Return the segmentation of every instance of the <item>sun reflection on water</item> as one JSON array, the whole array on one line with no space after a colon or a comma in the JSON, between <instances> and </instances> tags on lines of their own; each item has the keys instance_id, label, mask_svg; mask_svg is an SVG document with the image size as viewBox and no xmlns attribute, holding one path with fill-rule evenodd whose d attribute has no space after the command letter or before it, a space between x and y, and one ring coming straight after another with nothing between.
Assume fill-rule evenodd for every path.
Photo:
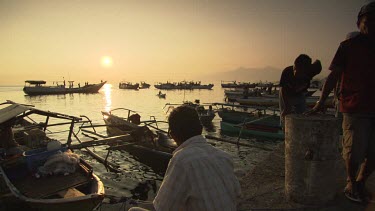
<instances>
[{"instance_id":1,"label":"sun reflection on water","mask_svg":"<svg viewBox=\"0 0 375 211\"><path fill-rule=\"evenodd\" d=\"M111 110L112 102L111 94L112 92L112 84L105 84L102 89L103 93L104 93L104 97L105 103L104 110L108 112L109 111Z\"/></svg>"}]
</instances>

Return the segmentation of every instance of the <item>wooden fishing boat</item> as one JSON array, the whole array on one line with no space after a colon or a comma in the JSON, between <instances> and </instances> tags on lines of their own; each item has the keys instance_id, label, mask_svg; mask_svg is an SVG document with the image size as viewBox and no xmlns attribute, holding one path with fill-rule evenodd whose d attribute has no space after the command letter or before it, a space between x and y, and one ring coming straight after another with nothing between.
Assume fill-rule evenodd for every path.
<instances>
[{"instance_id":1,"label":"wooden fishing boat","mask_svg":"<svg viewBox=\"0 0 375 211\"><path fill-rule=\"evenodd\" d=\"M140 115L135 111L124 108L117 108L110 111L102 111L103 119L107 128L107 132L109 136L115 136L129 134L134 138L129 144L117 147L117 149L122 149L128 152L137 158L139 161L148 165L160 172L165 172L173 151L178 147L174 140L168 137L168 132L158 127L158 122L159 124L163 121L157 121L153 119L145 121L140 121ZM126 117L122 117L113 113L115 111L119 112L121 111L125 112Z\"/></svg>"},{"instance_id":2,"label":"wooden fishing boat","mask_svg":"<svg viewBox=\"0 0 375 211\"><path fill-rule=\"evenodd\" d=\"M166 83L162 83L160 82L154 85L155 88L160 89L172 90L173 89L189 90L198 89L207 89L209 90L213 88L214 84L201 84L201 82L200 81L196 82L192 81L184 81L176 83L172 83L168 81Z\"/></svg>"},{"instance_id":3,"label":"wooden fishing boat","mask_svg":"<svg viewBox=\"0 0 375 211\"><path fill-rule=\"evenodd\" d=\"M46 81L40 80L27 80L23 89L24 92L28 95L41 95L60 94L81 93L97 93L106 82L106 81L96 84L85 84L87 85L80 87L82 86L74 87L73 85L73 81L69 81L69 85L67 88L65 85L65 80L62 85L46 86L45 87Z\"/></svg>"},{"instance_id":4,"label":"wooden fishing boat","mask_svg":"<svg viewBox=\"0 0 375 211\"><path fill-rule=\"evenodd\" d=\"M139 83L136 83L134 84L130 82L128 82L122 81L124 82L120 82L119 85L119 89L125 89L138 90L139 86Z\"/></svg>"},{"instance_id":5,"label":"wooden fishing boat","mask_svg":"<svg viewBox=\"0 0 375 211\"><path fill-rule=\"evenodd\" d=\"M159 82L154 85L155 88L157 89L161 89L168 90L177 89L176 86L177 86L176 83L172 83L167 81L166 83Z\"/></svg>"},{"instance_id":6,"label":"wooden fishing boat","mask_svg":"<svg viewBox=\"0 0 375 211\"><path fill-rule=\"evenodd\" d=\"M221 121L220 123L222 132L231 135L243 137L252 136L268 138L273 139L284 139L284 133L279 125L280 119L279 121L279 116L275 115L267 115L242 123L238 123L238 124Z\"/></svg>"},{"instance_id":7,"label":"wooden fishing boat","mask_svg":"<svg viewBox=\"0 0 375 211\"><path fill-rule=\"evenodd\" d=\"M146 89L150 88L151 85L143 81L141 81L141 83L139 87L139 89Z\"/></svg>"},{"instance_id":8,"label":"wooden fishing boat","mask_svg":"<svg viewBox=\"0 0 375 211\"><path fill-rule=\"evenodd\" d=\"M278 99L279 91L280 90L271 90L271 91L255 89L250 89L246 90L242 88L241 89L229 90L225 90L224 93L225 97L228 102L238 102L237 99L249 99L247 98L253 99L253 98L257 99L257 97L266 97ZM306 97L310 97L318 90L310 90L306 93Z\"/></svg>"},{"instance_id":9,"label":"wooden fishing boat","mask_svg":"<svg viewBox=\"0 0 375 211\"><path fill-rule=\"evenodd\" d=\"M224 88L242 88L246 87L250 88L254 88L258 85L255 83L244 83L246 82L240 83L242 82L237 83L236 81L221 81L221 87Z\"/></svg>"},{"instance_id":10,"label":"wooden fishing boat","mask_svg":"<svg viewBox=\"0 0 375 211\"><path fill-rule=\"evenodd\" d=\"M217 107L217 109L215 109L220 117L222 118L222 121L236 124L245 122L246 121L251 121L256 119L263 115L272 113L274 116L276 113L277 110L278 112L278 107L274 107L254 106L250 106L234 104L217 103L213 103L212 105Z\"/></svg>"},{"instance_id":11,"label":"wooden fishing boat","mask_svg":"<svg viewBox=\"0 0 375 211\"><path fill-rule=\"evenodd\" d=\"M279 96L263 96L261 97L249 97L245 99L239 98L235 100L242 105L269 106L278 106L279 104ZM306 102L307 106L311 107L314 106L319 99L319 96L311 96L306 98ZM333 97L332 96L328 97L324 104L328 107L332 107L333 106L332 101L333 101Z\"/></svg>"},{"instance_id":12,"label":"wooden fishing boat","mask_svg":"<svg viewBox=\"0 0 375 211\"><path fill-rule=\"evenodd\" d=\"M14 131L20 145L16 148L22 148L25 153L12 155L11 157L3 155L0 160L0 203L8 209L16 209L21 205L38 210L92 210L104 199L104 186L100 179L94 174L91 166L80 158L75 168L76 170L67 175L60 174L46 175L38 178L39 172L37 168L44 163L49 158L65 151L71 146L71 139L74 123L80 121L80 118L63 114L40 110L30 106L7 102L8 106L0 110L0 126L6 129L10 125L17 125ZM69 125L70 129L66 144L61 147L54 150L46 150L44 146L52 140L45 136L44 131L51 127L56 126L60 127L63 125ZM24 120L25 117L29 118L31 115L45 116L46 120L41 124L32 124ZM64 121L59 123L48 124L48 122L56 119Z\"/></svg>"},{"instance_id":13,"label":"wooden fishing boat","mask_svg":"<svg viewBox=\"0 0 375 211\"><path fill-rule=\"evenodd\" d=\"M174 106L177 106L186 105L196 109L197 112L200 120L203 126L212 126L212 122L215 116L216 116L214 111L212 110L212 106L210 105L201 105L199 100L195 100L195 102L187 101L182 102L184 103L179 104L173 103L166 103L163 109L167 109L165 113L168 114L169 114L169 112L173 110ZM204 108L207 107L209 108Z\"/></svg>"},{"instance_id":14,"label":"wooden fishing boat","mask_svg":"<svg viewBox=\"0 0 375 211\"><path fill-rule=\"evenodd\" d=\"M211 90L214 86L214 84L201 84L201 82L196 82L198 83L194 83L191 85L191 89L206 89Z\"/></svg>"}]
</instances>

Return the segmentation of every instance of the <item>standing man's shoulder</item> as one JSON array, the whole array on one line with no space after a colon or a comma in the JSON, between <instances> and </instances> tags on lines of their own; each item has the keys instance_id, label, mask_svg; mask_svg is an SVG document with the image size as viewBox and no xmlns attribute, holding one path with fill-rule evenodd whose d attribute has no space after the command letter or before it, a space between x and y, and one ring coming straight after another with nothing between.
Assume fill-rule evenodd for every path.
<instances>
[{"instance_id":1,"label":"standing man's shoulder","mask_svg":"<svg viewBox=\"0 0 375 211\"><path fill-rule=\"evenodd\" d=\"M281 87L289 86L287 85L290 84L293 77L293 66L289 66L285 68L282 72L279 84Z\"/></svg>"},{"instance_id":2,"label":"standing man's shoulder","mask_svg":"<svg viewBox=\"0 0 375 211\"><path fill-rule=\"evenodd\" d=\"M285 68L284 69L282 72L282 74L288 74L293 73L293 66L288 66Z\"/></svg>"},{"instance_id":3,"label":"standing man's shoulder","mask_svg":"<svg viewBox=\"0 0 375 211\"><path fill-rule=\"evenodd\" d=\"M345 40L340 43L340 47L338 48L342 48L344 49L353 47L358 46L366 45L369 44L365 41L367 40L365 36L363 34L359 34L355 36Z\"/></svg>"},{"instance_id":4,"label":"standing man's shoulder","mask_svg":"<svg viewBox=\"0 0 375 211\"><path fill-rule=\"evenodd\" d=\"M281 79L288 78L293 76L293 72L294 72L293 66L289 66L287 67L283 70L281 75Z\"/></svg>"}]
</instances>

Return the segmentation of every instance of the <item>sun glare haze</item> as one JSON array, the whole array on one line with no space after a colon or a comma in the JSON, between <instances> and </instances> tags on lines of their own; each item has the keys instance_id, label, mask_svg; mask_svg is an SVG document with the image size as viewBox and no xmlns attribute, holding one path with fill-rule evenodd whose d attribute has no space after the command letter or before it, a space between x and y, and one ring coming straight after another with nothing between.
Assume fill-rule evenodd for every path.
<instances>
[{"instance_id":1,"label":"sun glare haze","mask_svg":"<svg viewBox=\"0 0 375 211\"><path fill-rule=\"evenodd\" d=\"M82 80L97 81L102 79L112 83L118 83L125 73L128 80L143 80L153 82L163 81L200 80L207 82L226 80L279 80L281 71L292 63L299 54L304 53L322 61L323 69L327 69L339 44L348 32L357 30L356 21L357 13L365 0L318 0L314 1L304 0L269 0L265 1L251 0L217 0L213 1L201 0L182 1L146 0L133 1L129 0L111 0L105 1L93 0L91 1L0 1L0 46L0 85L11 84L23 84L24 80L35 79L53 81L65 76L77 81ZM244 78L242 71L255 73ZM103 72L102 68L111 68L111 71ZM109 51L110 55L102 54ZM328 74L328 70L321 73Z\"/></svg>"},{"instance_id":2,"label":"sun glare haze","mask_svg":"<svg viewBox=\"0 0 375 211\"><path fill-rule=\"evenodd\" d=\"M103 58L102 56L101 63L103 67L111 67L112 65L112 58L108 56L104 56Z\"/></svg>"}]
</instances>

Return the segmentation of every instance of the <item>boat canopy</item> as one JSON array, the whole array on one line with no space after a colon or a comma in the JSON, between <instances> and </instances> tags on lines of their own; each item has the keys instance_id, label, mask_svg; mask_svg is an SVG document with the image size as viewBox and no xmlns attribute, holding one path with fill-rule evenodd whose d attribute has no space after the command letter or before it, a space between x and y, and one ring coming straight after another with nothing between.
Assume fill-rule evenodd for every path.
<instances>
[{"instance_id":1,"label":"boat canopy","mask_svg":"<svg viewBox=\"0 0 375 211\"><path fill-rule=\"evenodd\" d=\"M32 85L37 84L46 84L46 81L40 80L26 80L25 83L34 84Z\"/></svg>"},{"instance_id":2,"label":"boat canopy","mask_svg":"<svg viewBox=\"0 0 375 211\"><path fill-rule=\"evenodd\" d=\"M33 108L30 106L21 105L17 104L13 104L0 110L0 124L1 124L19 115L20 114L24 113L24 112L29 110Z\"/></svg>"},{"instance_id":3,"label":"boat canopy","mask_svg":"<svg viewBox=\"0 0 375 211\"><path fill-rule=\"evenodd\" d=\"M44 116L56 118L60 119L71 120L74 122L78 122L82 119L79 117L72 116L55 112L45 111L37 109L34 106L30 105L25 105L16 103L9 100L5 102L0 104L0 105L9 104L11 104L10 105L4 108L0 109L0 125L9 120L13 118L18 117L16 118L27 116L35 113L36 114Z\"/></svg>"}]
</instances>

